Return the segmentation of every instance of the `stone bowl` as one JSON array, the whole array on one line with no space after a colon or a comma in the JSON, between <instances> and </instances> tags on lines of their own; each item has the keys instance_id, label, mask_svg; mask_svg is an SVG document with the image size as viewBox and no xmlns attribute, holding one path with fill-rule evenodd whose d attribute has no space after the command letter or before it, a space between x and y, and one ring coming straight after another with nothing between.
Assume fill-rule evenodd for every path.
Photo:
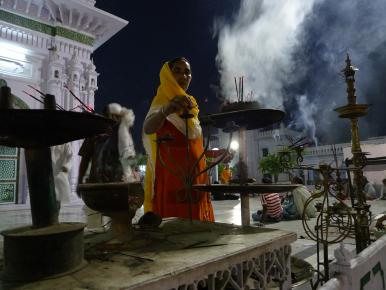
<instances>
[{"instance_id":1,"label":"stone bowl","mask_svg":"<svg viewBox=\"0 0 386 290\"><path fill-rule=\"evenodd\" d=\"M113 183L87 183L78 185L78 192L87 206L93 210L97 211L107 216L111 217L111 227L115 237L121 240L128 240L130 233L132 230L132 220L137 210L143 205L144 199L144 190L141 182L126 183L124 182L115 182Z\"/></svg>"},{"instance_id":2,"label":"stone bowl","mask_svg":"<svg viewBox=\"0 0 386 290\"><path fill-rule=\"evenodd\" d=\"M111 183L86 183L78 185L78 192L87 206L92 209L108 216L112 213L126 211L132 211L134 216L136 210L142 206L144 201L144 191L141 182L128 183L122 182L115 182Z\"/></svg>"}]
</instances>

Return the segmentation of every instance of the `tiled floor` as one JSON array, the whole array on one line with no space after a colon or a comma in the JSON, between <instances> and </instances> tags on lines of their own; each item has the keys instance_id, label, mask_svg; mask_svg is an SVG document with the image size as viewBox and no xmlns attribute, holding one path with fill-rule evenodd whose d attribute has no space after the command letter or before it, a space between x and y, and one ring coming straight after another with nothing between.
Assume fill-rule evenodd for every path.
<instances>
[{"instance_id":1,"label":"tiled floor","mask_svg":"<svg viewBox=\"0 0 386 290\"><path fill-rule=\"evenodd\" d=\"M316 264L316 243L308 238L299 219L294 221L284 221L277 223L265 225L268 227L296 232L298 236L298 240L292 244L292 254L305 260L315 266ZM7 229L14 228L19 226L31 224L31 217L29 207L25 205L0 205L0 231ZM222 201L213 201L216 221L219 222L241 224L240 207L240 201L236 200L226 200ZM83 209L83 204L80 202L62 206L60 217L61 222L67 221L76 222L86 222L86 215ZM370 201L373 216L386 211L386 201L381 200L379 201ZM258 197L251 197L250 201L251 213L261 207ZM329 247L329 255L333 257L333 249L339 245L335 244ZM143 213L143 209L139 209L135 218L134 223ZM344 242L352 245L353 250L355 247L353 240L349 239ZM310 289L309 285L304 285L296 289ZM1 254L0 258L2 258L2 237L0 237L0 246ZM312 218L311 223L316 220ZM253 220L250 224L254 225Z\"/></svg>"}]
</instances>

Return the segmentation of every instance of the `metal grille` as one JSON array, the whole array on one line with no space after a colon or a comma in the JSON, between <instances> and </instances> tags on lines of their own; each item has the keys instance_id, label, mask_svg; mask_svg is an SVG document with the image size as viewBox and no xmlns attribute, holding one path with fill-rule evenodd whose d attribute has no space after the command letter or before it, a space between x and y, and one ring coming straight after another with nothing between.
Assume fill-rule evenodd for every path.
<instances>
[{"instance_id":1,"label":"metal grille","mask_svg":"<svg viewBox=\"0 0 386 290\"><path fill-rule=\"evenodd\" d=\"M15 203L16 201L17 192L18 170L18 156L19 152L18 148L14 148L2 146L0 146L0 204L5 203Z\"/></svg>"},{"instance_id":2,"label":"metal grille","mask_svg":"<svg viewBox=\"0 0 386 290\"><path fill-rule=\"evenodd\" d=\"M7 183L3 182L0 182L0 203L14 203L16 200L16 182L11 182Z\"/></svg>"},{"instance_id":3,"label":"metal grille","mask_svg":"<svg viewBox=\"0 0 386 290\"><path fill-rule=\"evenodd\" d=\"M10 147L0 146L0 157L17 157L18 151L18 149L14 147Z\"/></svg>"}]
</instances>

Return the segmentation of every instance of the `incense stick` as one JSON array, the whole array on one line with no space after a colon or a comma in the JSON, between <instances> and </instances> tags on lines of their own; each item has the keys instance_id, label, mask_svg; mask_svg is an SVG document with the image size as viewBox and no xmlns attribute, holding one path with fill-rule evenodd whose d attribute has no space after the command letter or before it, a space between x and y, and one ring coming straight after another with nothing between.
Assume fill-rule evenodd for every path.
<instances>
[{"instance_id":1,"label":"incense stick","mask_svg":"<svg viewBox=\"0 0 386 290\"><path fill-rule=\"evenodd\" d=\"M44 98L47 96L45 94L36 88L31 85L28 85L28 87L32 88L34 90L40 94L42 94L40 95Z\"/></svg>"},{"instance_id":2,"label":"incense stick","mask_svg":"<svg viewBox=\"0 0 386 290\"><path fill-rule=\"evenodd\" d=\"M43 104L45 103L32 95L23 90L23 93L27 94L29 96L37 101L42 104Z\"/></svg>"},{"instance_id":3,"label":"incense stick","mask_svg":"<svg viewBox=\"0 0 386 290\"><path fill-rule=\"evenodd\" d=\"M31 88L40 94L43 98L44 99L46 98L46 94L45 94L41 91L31 85L29 85L27 86ZM65 109L61 106L59 104L55 104L57 105L55 106L61 110L65 111Z\"/></svg>"},{"instance_id":4,"label":"incense stick","mask_svg":"<svg viewBox=\"0 0 386 290\"><path fill-rule=\"evenodd\" d=\"M241 77L239 77L239 94L238 99L239 103L241 100L241 92L242 88L241 87Z\"/></svg>"},{"instance_id":5,"label":"incense stick","mask_svg":"<svg viewBox=\"0 0 386 290\"><path fill-rule=\"evenodd\" d=\"M238 100L238 94L239 96L237 82L236 77L234 77L235 86L236 90L236 96Z\"/></svg>"},{"instance_id":6,"label":"incense stick","mask_svg":"<svg viewBox=\"0 0 386 290\"><path fill-rule=\"evenodd\" d=\"M23 90L23 92L32 98L41 103L44 105L44 102L35 97L27 92ZM56 107L60 110L64 111L64 108L57 104L56 103Z\"/></svg>"},{"instance_id":7,"label":"incense stick","mask_svg":"<svg viewBox=\"0 0 386 290\"><path fill-rule=\"evenodd\" d=\"M71 90L65 83L64 86L76 100L78 100L85 109L92 112L93 113L95 113L95 111L91 108L82 102Z\"/></svg>"},{"instance_id":8,"label":"incense stick","mask_svg":"<svg viewBox=\"0 0 386 290\"><path fill-rule=\"evenodd\" d=\"M242 92L241 95L241 101L244 101L244 93L243 95L244 91L244 76L242 76L241 79L241 85L242 83L241 92Z\"/></svg>"}]
</instances>

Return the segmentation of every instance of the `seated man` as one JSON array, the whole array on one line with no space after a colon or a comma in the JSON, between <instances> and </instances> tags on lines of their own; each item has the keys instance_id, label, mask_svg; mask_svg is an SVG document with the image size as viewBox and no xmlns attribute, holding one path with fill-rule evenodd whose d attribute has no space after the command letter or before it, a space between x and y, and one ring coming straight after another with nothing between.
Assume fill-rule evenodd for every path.
<instances>
[{"instance_id":1,"label":"seated man","mask_svg":"<svg viewBox=\"0 0 386 290\"><path fill-rule=\"evenodd\" d=\"M298 212L297 208L294 201L294 197L292 192L291 192L287 194L283 201L282 208L283 206L283 219L286 220L295 220L301 218L301 217Z\"/></svg>"},{"instance_id":2,"label":"seated man","mask_svg":"<svg viewBox=\"0 0 386 290\"><path fill-rule=\"evenodd\" d=\"M258 210L257 212L252 214L252 218L254 221L258 221L262 222L266 221L271 222L277 222L281 221L283 214L283 208L282 208L280 195L277 193L265 193L261 195L261 201L263 208L262 210ZM273 182L269 177L264 177L262 180L263 183L270 184Z\"/></svg>"},{"instance_id":3,"label":"seated man","mask_svg":"<svg viewBox=\"0 0 386 290\"><path fill-rule=\"evenodd\" d=\"M307 208L305 208L306 203L309 199L311 196L311 194L307 188L304 184L303 179L295 175L292 179L292 184L300 184L302 185L298 187L292 191L293 199L297 212L299 216L298 218L302 218L303 216L303 212L305 212L305 218L307 219L312 218L316 216L317 211L315 203L315 200L310 201L307 206Z\"/></svg>"}]
</instances>

